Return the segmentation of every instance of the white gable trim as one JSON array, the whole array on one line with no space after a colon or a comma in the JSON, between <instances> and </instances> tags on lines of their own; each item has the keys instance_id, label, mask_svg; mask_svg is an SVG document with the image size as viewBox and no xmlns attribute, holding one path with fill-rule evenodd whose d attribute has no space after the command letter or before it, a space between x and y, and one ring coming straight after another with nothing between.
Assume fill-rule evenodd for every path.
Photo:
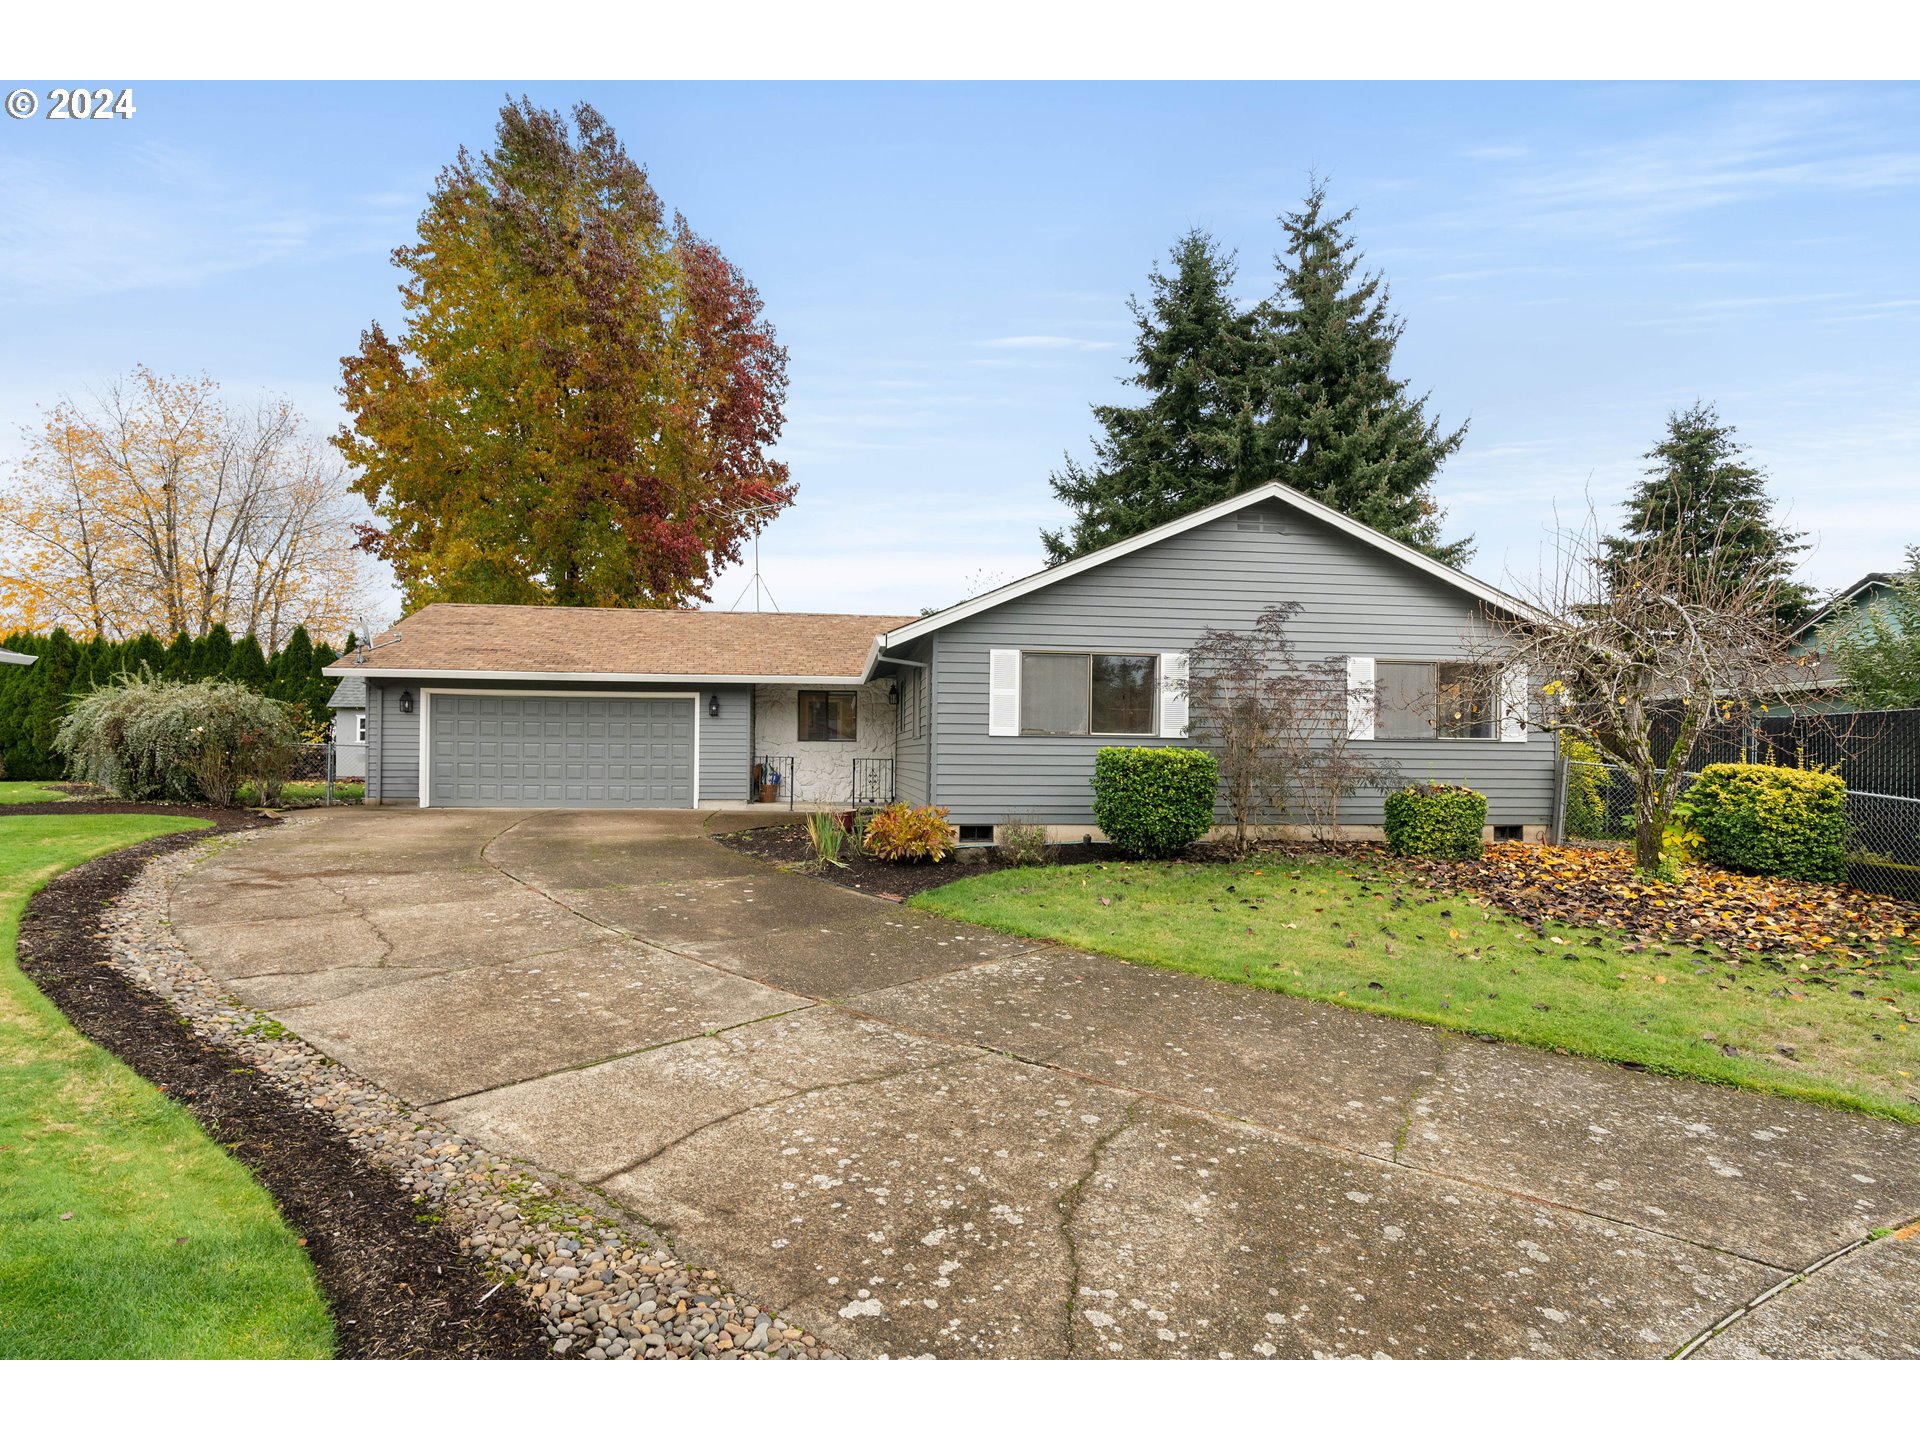
<instances>
[{"instance_id":1,"label":"white gable trim","mask_svg":"<svg viewBox=\"0 0 1920 1440\"><path fill-rule=\"evenodd\" d=\"M1263 501L1277 500L1387 553L1497 609L1516 614L1532 613L1524 602L1438 561L1278 482L1271 482L1078 558L1038 572L882 635L879 649L891 649L1134 552Z\"/></svg>"}]
</instances>

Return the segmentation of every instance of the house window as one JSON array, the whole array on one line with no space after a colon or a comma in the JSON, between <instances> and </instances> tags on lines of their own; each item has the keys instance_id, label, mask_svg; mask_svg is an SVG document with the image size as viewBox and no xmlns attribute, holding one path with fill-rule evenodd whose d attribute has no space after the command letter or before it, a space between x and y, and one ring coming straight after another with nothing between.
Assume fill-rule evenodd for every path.
<instances>
[{"instance_id":1,"label":"house window","mask_svg":"<svg viewBox=\"0 0 1920 1440\"><path fill-rule=\"evenodd\" d=\"M1376 713L1375 738L1383 740L1408 739L1496 739L1495 671L1489 667L1457 662L1379 661L1376 667Z\"/></svg>"},{"instance_id":2,"label":"house window","mask_svg":"<svg viewBox=\"0 0 1920 1440\"><path fill-rule=\"evenodd\" d=\"M1158 656L1150 655L1024 652L1021 657L1020 690L1020 733L1035 735L1149 735L1155 733Z\"/></svg>"},{"instance_id":3,"label":"house window","mask_svg":"<svg viewBox=\"0 0 1920 1440\"><path fill-rule=\"evenodd\" d=\"M857 739L857 696L855 691L833 691L803 690L799 693L799 740L808 742L851 741Z\"/></svg>"},{"instance_id":4,"label":"house window","mask_svg":"<svg viewBox=\"0 0 1920 1440\"><path fill-rule=\"evenodd\" d=\"M356 712L354 723L354 742L365 744L367 736L367 716L365 711Z\"/></svg>"}]
</instances>

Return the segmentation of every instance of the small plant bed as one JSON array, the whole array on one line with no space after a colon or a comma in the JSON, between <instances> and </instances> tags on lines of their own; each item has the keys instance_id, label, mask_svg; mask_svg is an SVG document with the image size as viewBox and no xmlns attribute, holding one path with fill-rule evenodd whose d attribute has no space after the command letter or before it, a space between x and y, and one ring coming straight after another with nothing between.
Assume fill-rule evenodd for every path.
<instances>
[{"instance_id":1,"label":"small plant bed","mask_svg":"<svg viewBox=\"0 0 1920 1440\"><path fill-rule=\"evenodd\" d=\"M1870 968L1842 976L1834 960L1750 950L1652 931L1627 931L1602 911L1589 929L1560 919L1562 898L1531 897L1522 883L1497 896L1459 893L1476 872L1469 864L1398 860L1358 846L1329 856L1272 850L1230 863L1121 863L974 874L911 901L932 913L1152 965L1667 1073L1791 1096L1920 1123L1920 980L1905 936ZM1531 920L1502 913L1494 899L1526 908ZM1497 847L1481 865L1499 864L1514 847ZM1864 906L1879 900L1840 892Z\"/></svg>"},{"instance_id":2,"label":"small plant bed","mask_svg":"<svg viewBox=\"0 0 1920 1440\"><path fill-rule=\"evenodd\" d=\"M840 854L841 865L817 865L814 846L803 823L715 833L712 838L731 849L780 868L802 872L836 885L886 899L901 900L964 877L1012 869L991 846L964 847L947 860L935 863L901 863L881 861L866 855L850 837ZM1114 846L1075 844L1049 847L1051 865L1074 865L1122 859Z\"/></svg>"}]
</instances>

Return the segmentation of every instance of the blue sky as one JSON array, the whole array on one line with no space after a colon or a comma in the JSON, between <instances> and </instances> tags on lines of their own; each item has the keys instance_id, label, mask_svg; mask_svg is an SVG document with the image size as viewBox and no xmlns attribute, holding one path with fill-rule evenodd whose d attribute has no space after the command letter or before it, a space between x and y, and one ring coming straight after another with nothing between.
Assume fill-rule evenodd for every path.
<instances>
[{"instance_id":1,"label":"blue sky","mask_svg":"<svg viewBox=\"0 0 1920 1440\"><path fill-rule=\"evenodd\" d=\"M1813 533L1805 574L1823 588L1893 564L1920 535L1920 86L1296 84L1129 85L508 84L138 84L132 122L0 122L0 303L8 342L0 352L0 447L46 402L143 362L163 370L209 371L237 395L285 390L326 430L338 424L337 364L369 319L398 316L389 250L406 240L437 170L461 143L484 147L504 91L557 107L587 98L610 119L663 195L747 271L792 357L784 454L801 486L798 504L765 533L762 567L782 607L912 612L1038 567L1037 528L1060 519L1045 482L1065 451L1087 454L1091 402L1126 398L1127 300L1180 232L1201 225L1239 253L1245 294L1268 288L1279 212L1297 202L1313 169L1325 175L1408 324L1398 367L1447 419L1472 422L1438 489L1453 529L1478 537L1474 572L1497 583L1534 571L1549 526L1624 494L1672 407L1711 398L1751 445L1794 524ZM736 573L715 586L714 603L733 605L746 581Z\"/></svg>"}]
</instances>

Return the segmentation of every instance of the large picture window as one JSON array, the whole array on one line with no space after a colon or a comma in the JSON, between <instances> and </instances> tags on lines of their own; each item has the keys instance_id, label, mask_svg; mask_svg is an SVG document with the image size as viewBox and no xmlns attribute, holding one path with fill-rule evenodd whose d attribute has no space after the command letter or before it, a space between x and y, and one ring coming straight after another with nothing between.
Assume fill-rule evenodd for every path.
<instances>
[{"instance_id":1,"label":"large picture window","mask_svg":"<svg viewBox=\"0 0 1920 1440\"><path fill-rule=\"evenodd\" d=\"M1020 694L1020 728L1022 734L1066 736L1089 735L1150 735L1155 733L1155 702L1158 680L1158 657L1151 654L1053 653L1031 652L1021 655Z\"/></svg>"},{"instance_id":2,"label":"large picture window","mask_svg":"<svg viewBox=\"0 0 1920 1440\"><path fill-rule=\"evenodd\" d=\"M1495 671L1489 667L1457 662L1382 661L1376 665L1376 739L1496 739Z\"/></svg>"},{"instance_id":3,"label":"large picture window","mask_svg":"<svg viewBox=\"0 0 1920 1440\"><path fill-rule=\"evenodd\" d=\"M857 738L857 693L852 691L801 690L799 694L799 740L809 742L852 741Z\"/></svg>"}]
</instances>

